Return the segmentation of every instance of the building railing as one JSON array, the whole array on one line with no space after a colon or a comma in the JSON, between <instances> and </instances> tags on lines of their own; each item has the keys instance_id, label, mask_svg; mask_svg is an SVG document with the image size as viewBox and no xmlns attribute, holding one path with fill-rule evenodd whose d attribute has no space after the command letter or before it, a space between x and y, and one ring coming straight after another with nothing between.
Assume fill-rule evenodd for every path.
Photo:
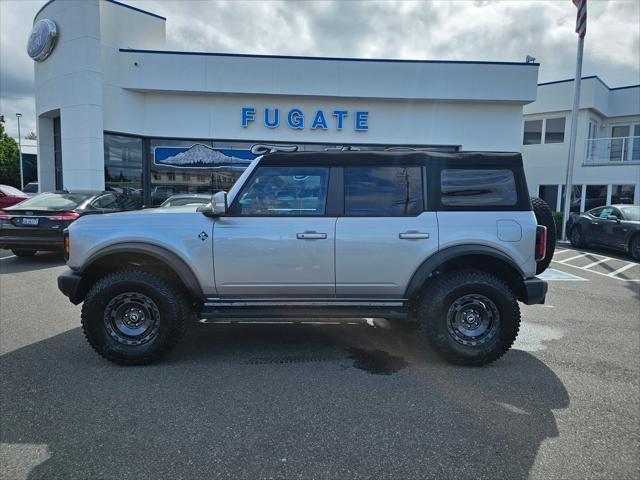
<instances>
[{"instance_id":1,"label":"building railing","mask_svg":"<svg viewBox=\"0 0 640 480\"><path fill-rule=\"evenodd\" d=\"M640 136L631 136L627 137L601 138L586 140L586 153L583 165L609 165L628 164L632 162L636 162L640 163Z\"/></svg>"}]
</instances>

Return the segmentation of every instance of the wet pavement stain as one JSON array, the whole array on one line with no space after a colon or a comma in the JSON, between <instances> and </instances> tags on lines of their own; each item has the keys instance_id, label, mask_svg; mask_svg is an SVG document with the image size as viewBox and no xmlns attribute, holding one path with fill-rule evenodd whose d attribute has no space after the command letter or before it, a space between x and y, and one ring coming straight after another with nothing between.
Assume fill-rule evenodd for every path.
<instances>
[{"instance_id":1,"label":"wet pavement stain","mask_svg":"<svg viewBox=\"0 0 640 480\"><path fill-rule=\"evenodd\" d=\"M408 366L408 362L404 358L391 355L386 352L379 350L367 350L356 348L349 348L350 353L349 358L353 359L353 367L366 371L371 374L380 375L391 375Z\"/></svg>"}]
</instances>

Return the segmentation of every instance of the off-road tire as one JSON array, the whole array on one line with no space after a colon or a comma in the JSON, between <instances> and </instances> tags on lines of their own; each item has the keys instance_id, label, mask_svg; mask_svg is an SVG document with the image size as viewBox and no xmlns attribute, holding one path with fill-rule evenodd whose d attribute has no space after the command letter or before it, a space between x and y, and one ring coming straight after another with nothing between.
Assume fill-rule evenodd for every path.
<instances>
[{"instance_id":1,"label":"off-road tire","mask_svg":"<svg viewBox=\"0 0 640 480\"><path fill-rule=\"evenodd\" d=\"M546 202L540 198L536 197L531 197L532 208L538 225L546 226L547 232L547 239L545 257L541 260L537 262L536 269L536 274L539 274L545 271L549 266L555 251L555 248L557 236L556 227L552 212L550 208Z\"/></svg>"},{"instance_id":2,"label":"off-road tire","mask_svg":"<svg viewBox=\"0 0 640 480\"><path fill-rule=\"evenodd\" d=\"M34 256L37 252L37 250L25 249L13 249L11 250L14 255L18 257L30 257Z\"/></svg>"},{"instance_id":3,"label":"off-road tire","mask_svg":"<svg viewBox=\"0 0 640 480\"><path fill-rule=\"evenodd\" d=\"M125 365L140 365L152 363L170 351L184 334L188 326L189 312L185 295L173 288L163 279L147 272L132 270L111 273L102 278L91 288L86 297L82 309L82 329L89 343L98 354L112 362ZM110 303L120 295L129 293L145 295L156 305L159 316L155 335L146 343L139 345L125 345L116 340L114 334L109 332L105 318Z\"/></svg>"},{"instance_id":4,"label":"off-road tire","mask_svg":"<svg viewBox=\"0 0 640 480\"><path fill-rule=\"evenodd\" d=\"M578 223L571 228L571 230L569 233L569 239L572 246L578 248L586 246L587 244L585 240L584 235L582 231L582 228Z\"/></svg>"},{"instance_id":5,"label":"off-road tire","mask_svg":"<svg viewBox=\"0 0 640 480\"><path fill-rule=\"evenodd\" d=\"M419 319L417 333L420 337L427 339L431 345L444 359L453 364L471 366L481 366L497 360L510 349L518 334L520 323L520 312L518 302L511 288L494 275L479 270L464 270L447 273L431 282L426 290L421 293L417 307ZM469 294L481 295L493 302L499 313L499 320L494 335L481 345L464 345L455 340L448 328L448 313L457 300Z\"/></svg>"}]
</instances>

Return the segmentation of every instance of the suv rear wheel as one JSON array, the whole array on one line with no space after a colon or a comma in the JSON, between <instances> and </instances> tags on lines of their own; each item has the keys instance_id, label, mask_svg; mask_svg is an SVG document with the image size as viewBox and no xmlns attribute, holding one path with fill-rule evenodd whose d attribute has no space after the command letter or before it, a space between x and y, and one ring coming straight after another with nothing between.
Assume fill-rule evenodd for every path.
<instances>
[{"instance_id":1,"label":"suv rear wheel","mask_svg":"<svg viewBox=\"0 0 640 480\"><path fill-rule=\"evenodd\" d=\"M130 365L139 365L153 362L171 350L186 330L189 313L183 295L177 292L164 280L147 272L137 271L120 271L105 276L94 285L85 298L82 310L82 328L89 343L101 356L115 363Z\"/></svg>"},{"instance_id":2,"label":"suv rear wheel","mask_svg":"<svg viewBox=\"0 0 640 480\"><path fill-rule=\"evenodd\" d=\"M466 270L446 274L434 281L424 293L418 304L419 334L427 338L438 353L451 363L465 365L483 365L496 360L509 350L517 335L520 323L520 312L517 300L513 292L502 280L486 272L474 270Z\"/></svg>"}]
</instances>

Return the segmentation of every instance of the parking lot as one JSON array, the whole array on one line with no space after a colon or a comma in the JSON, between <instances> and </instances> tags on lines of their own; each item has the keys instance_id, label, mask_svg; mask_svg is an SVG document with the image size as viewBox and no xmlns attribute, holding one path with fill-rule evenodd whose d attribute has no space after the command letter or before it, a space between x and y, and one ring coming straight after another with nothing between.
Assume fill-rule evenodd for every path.
<instances>
[{"instance_id":1,"label":"parking lot","mask_svg":"<svg viewBox=\"0 0 640 480\"><path fill-rule=\"evenodd\" d=\"M119 367L102 360L87 346L79 326L80 307L71 305L56 289L56 276L65 268L59 256L44 253L24 260L0 250L0 465L1 479L213 478L536 478L638 478L640 439L640 265L616 254L560 247L548 272L550 287L546 305L522 306L523 322L515 347L499 361L482 369L448 366L408 333L360 325L194 325L175 351L163 362L149 367Z\"/></svg>"}]
</instances>

